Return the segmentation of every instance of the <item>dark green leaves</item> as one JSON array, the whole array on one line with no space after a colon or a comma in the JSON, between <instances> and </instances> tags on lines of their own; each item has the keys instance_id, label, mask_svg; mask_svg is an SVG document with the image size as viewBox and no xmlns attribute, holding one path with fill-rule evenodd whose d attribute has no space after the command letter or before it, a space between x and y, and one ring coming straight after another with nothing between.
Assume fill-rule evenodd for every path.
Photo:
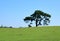
<instances>
[{"instance_id":1,"label":"dark green leaves","mask_svg":"<svg viewBox=\"0 0 60 41\"><path fill-rule=\"evenodd\" d=\"M37 10L31 15L29 16L31 17L26 17L25 16L24 21L32 21L30 22L35 21L36 25L36 26L41 25L43 25L41 23L43 20L43 24L46 25L49 23L50 23L49 17L50 19L51 17L51 15L43 12L41 10Z\"/></svg>"}]
</instances>

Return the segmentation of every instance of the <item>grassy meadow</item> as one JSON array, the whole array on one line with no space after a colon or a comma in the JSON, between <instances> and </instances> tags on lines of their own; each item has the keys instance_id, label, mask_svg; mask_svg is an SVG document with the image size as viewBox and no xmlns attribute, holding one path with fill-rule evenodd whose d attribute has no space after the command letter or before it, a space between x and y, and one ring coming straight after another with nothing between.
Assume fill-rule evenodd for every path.
<instances>
[{"instance_id":1,"label":"grassy meadow","mask_svg":"<svg viewBox=\"0 0 60 41\"><path fill-rule=\"evenodd\" d=\"M0 28L0 41L60 41L60 26L46 26L44 27L37 27L25 28Z\"/></svg>"}]
</instances>

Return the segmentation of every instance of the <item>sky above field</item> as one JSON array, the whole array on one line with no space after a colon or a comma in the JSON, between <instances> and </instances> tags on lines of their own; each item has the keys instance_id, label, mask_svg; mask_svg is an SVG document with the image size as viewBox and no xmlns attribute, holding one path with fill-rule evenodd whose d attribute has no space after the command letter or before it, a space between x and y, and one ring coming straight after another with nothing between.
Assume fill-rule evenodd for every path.
<instances>
[{"instance_id":1,"label":"sky above field","mask_svg":"<svg viewBox=\"0 0 60 41\"><path fill-rule=\"evenodd\" d=\"M51 23L48 25L54 25L52 26L56 25L54 26L59 25L60 25L60 0L0 0L0 25L7 26L19 27L23 27L28 25L23 21L24 17L29 16L32 14L34 14L32 13L36 10L42 10L44 12L48 13L52 16L50 20L51 20Z\"/></svg>"}]
</instances>

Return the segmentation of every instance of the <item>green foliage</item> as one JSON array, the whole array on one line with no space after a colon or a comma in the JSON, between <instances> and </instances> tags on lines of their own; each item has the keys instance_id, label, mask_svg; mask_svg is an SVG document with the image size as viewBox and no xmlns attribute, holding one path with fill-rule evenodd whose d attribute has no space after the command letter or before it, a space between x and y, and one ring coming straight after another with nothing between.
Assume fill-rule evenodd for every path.
<instances>
[{"instance_id":1,"label":"green foliage","mask_svg":"<svg viewBox=\"0 0 60 41\"><path fill-rule=\"evenodd\" d=\"M31 22L35 19L31 17L26 17L25 16L24 21L31 21Z\"/></svg>"},{"instance_id":2,"label":"green foliage","mask_svg":"<svg viewBox=\"0 0 60 41\"><path fill-rule=\"evenodd\" d=\"M37 27L27 28L0 28L0 41L60 41L60 26L46 26L44 27L39 27L35 28Z\"/></svg>"},{"instance_id":3,"label":"green foliage","mask_svg":"<svg viewBox=\"0 0 60 41\"><path fill-rule=\"evenodd\" d=\"M31 15L29 16L31 17L25 17L24 20L25 21L28 23L28 21L32 21L30 22L35 21L36 27L39 25L42 25L41 22L44 21L43 23L44 25L48 25L48 23L50 23L49 17L50 19L51 17L51 15L43 12L44 11L39 10L35 10L35 12Z\"/></svg>"},{"instance_id":4,"label":"green foliage","mask_svg":"<svg viewBox=\"0 0 60 41\"><path fill-rule=\"evenodd\" d=\"M0 28L14 28L11 26L9 27L1 25Z\"/></svg>"}]
</instances>

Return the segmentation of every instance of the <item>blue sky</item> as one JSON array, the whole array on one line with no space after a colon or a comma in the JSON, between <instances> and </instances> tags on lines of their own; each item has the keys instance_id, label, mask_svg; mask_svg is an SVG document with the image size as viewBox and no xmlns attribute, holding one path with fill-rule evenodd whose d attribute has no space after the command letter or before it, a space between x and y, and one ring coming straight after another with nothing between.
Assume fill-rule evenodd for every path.
<instances>
[{"instance_id":1,"label":"blue sky","mask_svg":"<svg viewBox=\"0 0 60 41\"><path fill-rule=\"evenodd\" d=\"M0 25L7 26L19 27L22 26L23 27L28 25L23 21L24 17L31 15L35 10L42 10L44 12L51 14L52 18L51 16L51 23L48 25L54 25L52 26L56 25L54 26L59 25L60 25L60 0L0 0Z\"/></svg>"}]
</instances>

